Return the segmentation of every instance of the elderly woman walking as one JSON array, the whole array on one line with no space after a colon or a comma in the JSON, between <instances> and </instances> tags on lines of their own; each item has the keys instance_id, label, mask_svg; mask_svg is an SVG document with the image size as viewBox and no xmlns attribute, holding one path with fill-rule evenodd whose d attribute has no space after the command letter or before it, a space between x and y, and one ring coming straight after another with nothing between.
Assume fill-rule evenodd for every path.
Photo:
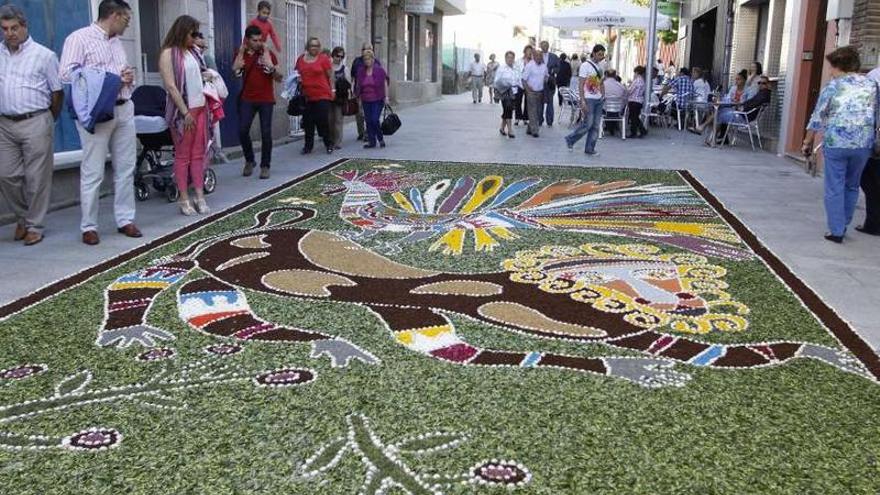
<instances>
[{"instance_id":1,"label":"elderly woman walking","mask_svg":"<svg viewBox=\"0 0 880 495\"><path fill-rule=\"evenodd\" d=\"M335 95L335 83L333 65L329 57L321 51L321 43L318 38L313 37L308 40L306 50L296 61L295 68L300 73L302 89L306 99L306 106L302 120L305 136L302 154L309 154L313 150L315 129L322 139L328 154L333 153L335 146L330 134L329 125L330 112Z\"/></svg>"},{"instance_id":2,"label":"elderly woman walking","mask_svg":"<svg viewBox=\"0 0 880 495\"><path fill-rule=\"evenodd\" d=\"M357 83L356 87L358 96L363 103L367 132L367 143L363 148L375 148L377 144L384 149L385 144L380 123L381 114L385 104L387 78L386 73L382 67L375 63L375 57L372 50L365 50L363 54L363 64L359 69L356 76Z\"/></svg>"},{"instance_id":3,"label":"elderly woman walking","mask_svg":"<svg viewBox=\"0 0 880 495\"><path fill-rule=\"evenodd\" d=\"M824 178L825 190L824 199L828 229L825 239L837 243L842 243L848 226L852 220L859 195L860 178L872 151L875 136L878 95L877 85L869 79L857 73L860 68L859 53L854 47L846 46L832 52L825 57L830 65L832 79L822 90L808 125L802 148L804 155L812 154L816 132L823 132Z\"/></svg>"},{"instance_id":4,"label":"elderly woman walking","mask_svg":"<svg viewBox=\"0 0 880 495\"><path fill-rule=\"evenodd\" d=\"M189 216L199 213L205 214L210 212L204 196L204 170L210 129L203 84L203 74L208 69L195 42L199 34L199 22L191 16L183 15L176 19L165 38L159 60L159 69L167 93L166 116L175 148L173 169L176 185L179 191L179 207L182 214ZM197 199L191 203L188 190L191 183Z\"/></svg>"},{"instance_id":5,"label":"elderly woman walking","mask_svg":"<svg viewBox=\"0 0 880 495\"><path fill-rule=\"evenodd\" d=\"M504 63L498 67L492 85L501 103L502 107L500 134L509 138L515 138L512 126L512 120L516 96L520 91L521 77L516 70L514 65L515 59L515 54L512 50L505 53Z\"/></svg>"}]
</instances>

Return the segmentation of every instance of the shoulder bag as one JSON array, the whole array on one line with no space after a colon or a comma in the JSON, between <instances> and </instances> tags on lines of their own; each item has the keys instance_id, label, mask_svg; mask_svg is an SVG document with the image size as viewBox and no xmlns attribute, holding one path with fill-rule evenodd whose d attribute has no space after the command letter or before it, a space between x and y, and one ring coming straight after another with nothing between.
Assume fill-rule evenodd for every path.
<instances>
[{"instance_id":1,"label":"shoulder bag","mask_svg":"<svg viewBox=\"0 0 880 495\"><path fill-rule=\"evenodd\" d=\"M296 90L289 100L286 113L290 116L302 116L305 110L306 104L306 100L302 90L302 84L301 80L297 84ZM297 60L296 66L303 56L300 56Z\"/></svg>"},{"instance_id":2,"label":"shoulder bag","mask_svg":"<svg viewBox=\"0 0 880 495\"><path fill-rule=\"evenodd\" d=\"M392 108L390 105L386 104L383 111L384 116L381 125L381 130L384 135L392 135L401 127L402 123L400 119L396 113L394 113Z\"/></svg>"}]
</instances>

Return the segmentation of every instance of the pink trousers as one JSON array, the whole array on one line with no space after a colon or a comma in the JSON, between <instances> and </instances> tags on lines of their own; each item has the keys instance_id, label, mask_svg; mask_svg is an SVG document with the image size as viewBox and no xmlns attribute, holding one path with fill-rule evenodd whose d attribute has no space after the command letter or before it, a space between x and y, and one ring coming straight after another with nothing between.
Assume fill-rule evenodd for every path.
<instances>
[{"instance_id":1,"label":"pink trousers","mask_svg":"<svg viewBox=\"0 0 880 495\"><path fill-rule=\"evenodd\" d=\"M176 132L172 132L175 150L175 156L173 170L177 187L181 191L186 191L190 184L197 189L202 189L204 182L204 171L207 148L208 136L206 107L192 108L189 111L195 122L195 127L184 132L183 136L178 136Z\"/></svg>"}]
</instances>

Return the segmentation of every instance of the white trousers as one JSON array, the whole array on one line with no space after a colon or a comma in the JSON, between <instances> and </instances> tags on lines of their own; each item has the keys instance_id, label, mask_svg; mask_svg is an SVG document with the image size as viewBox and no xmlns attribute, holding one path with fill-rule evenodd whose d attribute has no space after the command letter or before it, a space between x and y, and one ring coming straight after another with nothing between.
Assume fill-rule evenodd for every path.
<instances>
[{"instance_id":1,"label":"white trousers","mask_svg":"<svg viewBox=\"0 0 880 495\"><path fill-rule=\"evenodd\" d=\"M133 118L134 104L130 101L122 105L116 106L114 110L114 119L97 125L94 134L89 134L77 121L77 128L82 145L83 157L80 169L80 189L82 214L81 231L97 231L100 187L104 178L106 157L109 151L112 159L114 187L114 211L117 227L122 227L135 221L134 175L137 149L136 132Z\"/></svg>"}]
</instances>

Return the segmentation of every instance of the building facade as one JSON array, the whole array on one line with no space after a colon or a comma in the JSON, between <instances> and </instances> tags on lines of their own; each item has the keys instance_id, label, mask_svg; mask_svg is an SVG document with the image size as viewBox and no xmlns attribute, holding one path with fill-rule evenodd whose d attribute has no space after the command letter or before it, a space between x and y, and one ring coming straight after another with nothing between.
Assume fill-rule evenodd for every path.
<instances>
[{"instance_id":1,"label":"building facade","mask_svg":"<svg viewBox=\"0 0 880 495\"><path fill-rule=\"evenodd\" d=\"M304 50L307 38L318 37L325 48L345 47L348 65L358 55L364 42L373 41L378 58L385 64L391 78L390 99L392 103L415 104L432 101L440 97L442 74L441 52L443 16L465 13L465 0L271 0L273 24L283 45L281 64L286 73ZM225 107L226 118L220 123L223 147L238 146L237 96L241 85L232 72L232 63L242 42L244 29L249 21L255 17L258 0L126 0L132 7L132 22L122 39L130 63L137 68L137 85L162 85L158 70L158 56L165 35L177 17L186 13L199 20L220 72L231 91ZM100 0L0 0L0 5L12 3L23 8L28 15L31 36L60 55L65 38L72 32L95 21ZM52 196L53 208L78 203L79 162L82 152L74 123L64 111L56 128L55 151L56 170ZM273 123L273 136L278 139L297 134L300 122L286 115L286 102L279 97ZM10 218L4 204L0 203L0 223Z\"/></svg>"}]
</instances>

